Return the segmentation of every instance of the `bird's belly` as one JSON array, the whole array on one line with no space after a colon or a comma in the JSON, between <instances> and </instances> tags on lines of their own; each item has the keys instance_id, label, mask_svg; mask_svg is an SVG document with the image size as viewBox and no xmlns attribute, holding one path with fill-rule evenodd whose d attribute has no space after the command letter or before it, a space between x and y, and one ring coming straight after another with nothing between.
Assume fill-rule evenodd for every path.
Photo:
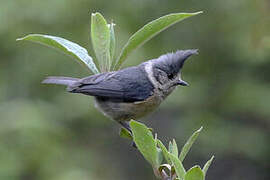
<instances>
[{"instance_id":1,"label":"bird's belly","mask_svg":"<svg viewBox=\"0 0 270 180\"><path fill-rule=\"evenodd\" d=\"M108 117L114 120L119 121L128 121L132 119L138 119L148 114L156 109L160 104L162 100L160 97L156 96L152 96L147 99L148 100L143 101L130 103L124 102L114 102L107 100L102 100L98 98L95 99L96 104L95 102L96 107Z\"/></svg>"}]
</instances>

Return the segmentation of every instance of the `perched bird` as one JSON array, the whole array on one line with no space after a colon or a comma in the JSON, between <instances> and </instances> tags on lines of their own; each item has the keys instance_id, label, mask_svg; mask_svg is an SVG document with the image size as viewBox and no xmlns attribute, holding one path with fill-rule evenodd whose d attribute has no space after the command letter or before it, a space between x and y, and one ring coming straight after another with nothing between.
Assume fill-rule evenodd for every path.
<instances>
[{"instance_id":1,"label":"perched bird","mask_svg":"<svg viewBox=\"0 0 270 180\"><path fill-rule=\"evenodd\" d=\"M67 86L67 91L73 93L80 93L95 97L95 101L96 107L108 117L120 123L124 127L130 131L129 122L132 119L136 120L146 115L156 109L160 104L178 85L186 86L189 84L181 79L181 70L186 59L193 54L197 54L197 50L179 50L176 52L163 55L158 58L147 61L136 66L125 68L117 71L107 72L90 76L83 78L57 77L48 77L41 83L50 84L58 84Z\"/></svg>"}]
</instances>

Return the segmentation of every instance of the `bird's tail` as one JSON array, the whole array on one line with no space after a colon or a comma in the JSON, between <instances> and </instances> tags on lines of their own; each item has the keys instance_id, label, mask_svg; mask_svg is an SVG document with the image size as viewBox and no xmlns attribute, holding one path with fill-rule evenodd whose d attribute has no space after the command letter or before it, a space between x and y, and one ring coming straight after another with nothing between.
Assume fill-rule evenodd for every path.
<instances>
[{"instance_id":1,"label":"bird's tail","mask_svg":"<svg viewBox=\"0 0 270 180\"><path fill-rule=\"evenodd\" d=\"M79 78L63 77L60 76L56 77L58 76L53 77L55 76L51 76L49 77L48 77L42 81L42 83L47 84L56 84L70 86L79 80Z\"/></svg>"}]
</instances>

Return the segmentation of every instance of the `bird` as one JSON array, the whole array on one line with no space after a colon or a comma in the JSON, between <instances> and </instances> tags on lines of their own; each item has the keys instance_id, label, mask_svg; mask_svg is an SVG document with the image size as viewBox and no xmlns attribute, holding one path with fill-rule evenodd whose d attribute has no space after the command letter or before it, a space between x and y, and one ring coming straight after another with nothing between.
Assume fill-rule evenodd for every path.
<instances>
[{"instance_id":1,"label":"bird","mask_svg":"<svg viewBox=\"0 0 270 180\"><path fill-rule=\"evenodd\" d=\"M181 79L181 71L186 60L193 54L198 54L198 49L189 49L187 50L178 50L173 53L169 53L162 55L156 59L152 59L135 66L125 68L115 71L101 73L82 78L78 78L55 76L50 76L41 82L47 84L52 84L65 85L68 92L73 93L78 93L94 97L95 101L95 106L99 110L106 116L113 120L117 121L119 123L125 128L132 133L129 123L130 119L137 120L147 115L157 109L162 102L173 92L178 85L184 86L188 86L188 83Z\"/></svg>"}]
</instances>

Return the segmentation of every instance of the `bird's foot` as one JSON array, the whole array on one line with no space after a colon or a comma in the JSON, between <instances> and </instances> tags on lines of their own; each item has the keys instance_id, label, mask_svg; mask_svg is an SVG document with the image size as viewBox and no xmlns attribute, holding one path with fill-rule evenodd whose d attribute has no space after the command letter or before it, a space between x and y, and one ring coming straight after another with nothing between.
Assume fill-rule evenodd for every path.
<instances>
[{"instance_id":1,"label":"bird's foot","mask_svg":"<svg viewBox=\"0 0 270 180\"><path fill-rule=\"evenodd\" d=\"M119 123L126 129L130 132L131 135L133 135L131 128L128 121L120 121ZM137 149L136 143L133 141L132 140L131 146Z\"/></svg>"}]
</instances>

